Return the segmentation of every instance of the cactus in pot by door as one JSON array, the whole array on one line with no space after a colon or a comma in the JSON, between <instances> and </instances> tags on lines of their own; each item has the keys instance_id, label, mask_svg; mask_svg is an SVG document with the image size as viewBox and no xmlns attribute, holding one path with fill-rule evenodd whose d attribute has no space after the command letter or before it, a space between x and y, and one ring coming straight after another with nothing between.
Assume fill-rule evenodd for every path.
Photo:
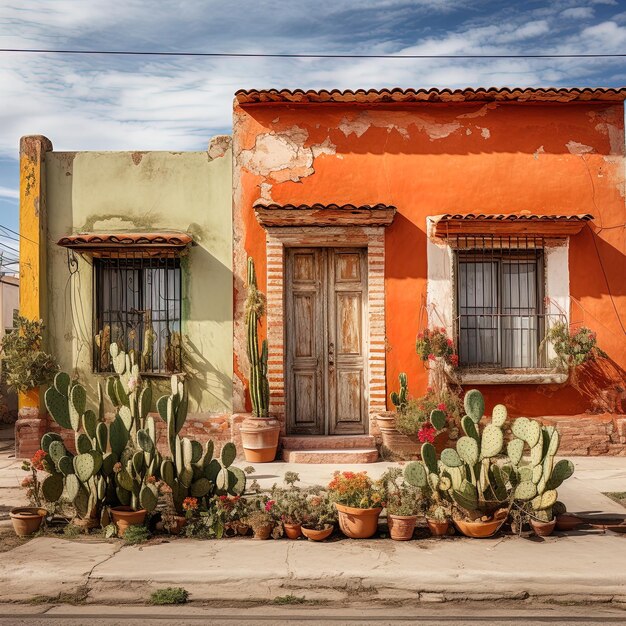
<instances>
[{"instance_id":1,"label":"cactus in pot by door","mask_svg":"<svg viewBox=\"0 0 626 626\"><path fill-rule=\"evenodd\" d=\"M271 462L275 458L280 430L280 423L269 416L270 392L267 374L268 352L268 344L266 338L259 347L258 327L265 308L265 297L258 291L254 263L252 258L248 258L247 274L248 292L246 303L246 313L247 351L250 366L249 387L251 401L253 409L253 416L244 420L241 429L242 442L246 460L253 462Z\"/></svg>"}]
</instances>

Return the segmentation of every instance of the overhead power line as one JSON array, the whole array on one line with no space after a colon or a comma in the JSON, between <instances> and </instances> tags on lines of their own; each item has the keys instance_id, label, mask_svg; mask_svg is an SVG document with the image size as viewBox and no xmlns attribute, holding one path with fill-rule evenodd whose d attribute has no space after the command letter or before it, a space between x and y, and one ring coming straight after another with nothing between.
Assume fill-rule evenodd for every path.
<instances>
[{"instance_id":1,"label":"overhead power line","mask_svg":"<svg viewBox=\"0 0 626 626\"><path fill-rule=\"evenodd\" d=\"M236 52L205 52L171 51L95 50L63 49L23 48L0 48L0 53L19 53L81 55L138 56L187 57L238 58L276 58L319 59L323 58L336 59L536 59L616 58L626 58L626 53L575 53L571 54L549 53L525 54L370 54L342 53L336 54L314 53L258 53Z\"/></svg>"}]
</instances>

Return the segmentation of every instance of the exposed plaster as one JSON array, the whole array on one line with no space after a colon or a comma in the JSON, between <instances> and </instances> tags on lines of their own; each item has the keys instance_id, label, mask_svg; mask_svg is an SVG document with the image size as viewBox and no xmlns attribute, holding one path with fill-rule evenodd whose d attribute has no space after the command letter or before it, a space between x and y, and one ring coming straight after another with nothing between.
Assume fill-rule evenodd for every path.
<instances>
[{"instance_id":1,"label":"exposed plaster","mask_svg":"<svg viewBox=\"0 0 626 626\"><path fill-rule=\"evenodd\" d=\"M536 160L538 160L540 154L544 154L545 153L545 149L543 145L542 145L537 148L533 154L533 158Z\"/></svg>"},{"instance_id":2,"label":"exposed plaster","mask_svg":"<svg viewBox=\"0 0 626 626\"><path fill-rule=\"evenodd\" d=\"M482 106L476 111L469 113L462 114L457 116L458 119L471 119L485 116L491 110L497 108L498 104L497 102L491 102Z\"/></svg>"},{"instance_id":3,"label":"exposed plaster","mask_svg":"<svg viewBox=\"0 0 626 626\"><path fill-rule=\"evenodd\" d=\"M135 165L139 165L140 164L145 153L145 152L136 151L131 153L131 156L132 160Z\"/></svg>"},{"instance_id":4,"label":"exposed plaster","mask_svg":"<svg viewBox=\"0 0 626 626\"><path fill-rule=\"evenodd\" d=\"M571 140L567 142L566 146L569 152L572 154L580 155L592 152L594 151L593 147Z\"/></svg>"},{"instance_id":5,"label":"exposed plaster","mask_svg":"<svg viewBox=\"0 0 626 626\"><path fill-rule=\"evenodd\" d=\"M216 135L209 140L207 151L209 159L211 160L223 157L227 153L230 148L232 143L232 139L230 135Z\"/></svg>"}]
</instances>

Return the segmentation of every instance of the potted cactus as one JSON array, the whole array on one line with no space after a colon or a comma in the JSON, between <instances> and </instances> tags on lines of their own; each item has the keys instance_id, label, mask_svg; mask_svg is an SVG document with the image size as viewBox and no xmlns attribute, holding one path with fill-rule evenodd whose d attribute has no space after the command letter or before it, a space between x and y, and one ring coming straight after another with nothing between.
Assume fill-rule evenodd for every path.
<instances>
[{"instance_id":1,"label":"potted cactus","mask_svg":"<svg viewBox=\"0 0 626 626\"><path fill-rule=\"evenodd\" d=\"M419 513L424 501L421 489L410 484L404 480L400 480L403 474L402 469L398 467L394 467L387 470L380 480L384 486L385 494L385 506L387 513L387 520L390 536L393 540L410 540L413 536Z\"/></svg>"},{"instance_id":2,"label":"potted cactus","mask_svg":"<svg viewBox=\"0 0 626 626\"><path fill-rule=\"evenodd\" d=\"M250 372L249 387L253 411L253 415L244 420L240 430L245 457L247 461L260 463L274 461L276 454L280 431L280 423L269 415L270 394L267 376L268 346L267 340L263 340L259 349L258 327L265 308L265 301L263 295L258 291L253 258L248 258L248 295L246 307L247 352L250 363Z\"/></svg>"},{"instance_id":3,"label":"potted cactus","mask_svg":"<svg viewBox=\"0 0 626 626\"><path fill-rule=\"evenodd\" d=\"M574 473L574 464L566 458L554 463L560 442L560 435L553 426L543 426L535 420L521 417L513 421L512 430L514 437L507 446L507 451L511 465L507 469L514 487L514 503L527 517L535 533L540 536L549 536L556 526L556 516L564 511L564 506L558 502L557 488ZM529 451L529 463L522 465L521 463L526 447Z\"/></svg>"}]
</instances>

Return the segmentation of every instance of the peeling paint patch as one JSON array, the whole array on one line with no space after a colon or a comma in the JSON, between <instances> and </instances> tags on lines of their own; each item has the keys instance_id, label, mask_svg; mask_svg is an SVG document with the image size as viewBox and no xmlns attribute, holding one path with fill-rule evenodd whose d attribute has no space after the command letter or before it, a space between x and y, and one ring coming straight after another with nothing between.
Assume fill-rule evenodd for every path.
<instances>
[{"instance_id":1,"label":"peeling paint patch","mask_svg":"<svg viewBox=\"0 0 626 626\"><path fill-rule=\"evenodd\" d=\"M137 151L136 152L132 152L131 155L132 160L135 165L139 165L141 163L143 156L146 153Z\"/></svg>"},{"instance_id":2,"label":"peeling paint patch","mask_svg":"<svg viewBox=\"0 0 626 626\"><path fill-rule=\"evenodd\" d=\"M211 138L209 141L207 150L209 159L213 160L224 156L230 148L232 143L232 139L230 135L218 135Z\"/></svg>"},{"instance_id":3,"label":"peeling paint patch","mask_svg":"<svg viewBox=\"0 0 626 626\"><path fill-rule=\"evenodd\" d=\"M573 154L579 155L589 153L594 151L593 147L571 140L567 142L566 146L569 152Z\"/></svg>"},{"instance_id":4,"label":"peeling paint patch","mask_svg":"<svg viewBox=\"0 0 626 626\"><path fill-rule=\"evenodd\" d=\"M538 160L540 154L544 154L545 153L545 149L543 145L541 145L533 154L533 158L536 160Z\"/></svg>"},{"instance_id":5,"label":"peeling paint patch","mask_svg":"<svg viewBox=\"0 0 626 626\"><path fill-rule=\"evenodd\" d=\"M260 192L260 199L261 201L269 204L273 202L272 193L271 195L272 188L272 184L265 182L259 184Z\"/></svg>"},{"instance_id":6,"label":"peeling paint patch","mask_svg":"<svg viewBox=\"0 0 626 626\"><path fill-rule=\"evenodd\" d=\"M322 154L335 154L336 147L328 138L321 144L306 146L304 144L308 138L308 131L297 126L292 127L279 133L272 132L258 135L253 149L241 151L238 158L239 165L258 175L270 177L276 182L283 182L287 181L298 182L303 178L309 176L314 173L313 165L314 159Z\"/></svg>"},{"instance_id":7,"label":"peeling paint patch","mask_svg":"<svg viewBox=\"0 0 626 626\"><path fill-rule=\"evenodd\" d=\"M482 106L476 111L469 113L462 114L457 116L458 119L471 119L484 116L491 110L497 108L498 104L497 102L491 102Z\"/></svg>"},{"instance_id":8,"label":"peeling paint patch","mask_svg":"<svg viewBox=\"0 0 626 626\"><path fill-rule=\"evenodd\" d=\"M410 138L408 127L412 125L426 133L431 141L447 137L461 128L461 124L457 122L442 123L426 116L416 116L412 114L396 114L393 118L387 117L372 116L370 112L365 111L352 118L345 117L338 126L339 130L347 137L352 134L359 138L372 127L383 128L390 132L395 129L405 140ZM394 118L401 123L394 122Z\"/></svg>"},{"instance_id":9,"label":"peeling paint patch","mask_svg":"<svg viewBox=\"0 0 626 626\"><path fill-rule=\"evenodd\" d=\"M481 127L481 136L485 139L489 139L491 135L490 132L491 131L487 128L483 127L482 129Z\"/></svg>"}]
</instances>

